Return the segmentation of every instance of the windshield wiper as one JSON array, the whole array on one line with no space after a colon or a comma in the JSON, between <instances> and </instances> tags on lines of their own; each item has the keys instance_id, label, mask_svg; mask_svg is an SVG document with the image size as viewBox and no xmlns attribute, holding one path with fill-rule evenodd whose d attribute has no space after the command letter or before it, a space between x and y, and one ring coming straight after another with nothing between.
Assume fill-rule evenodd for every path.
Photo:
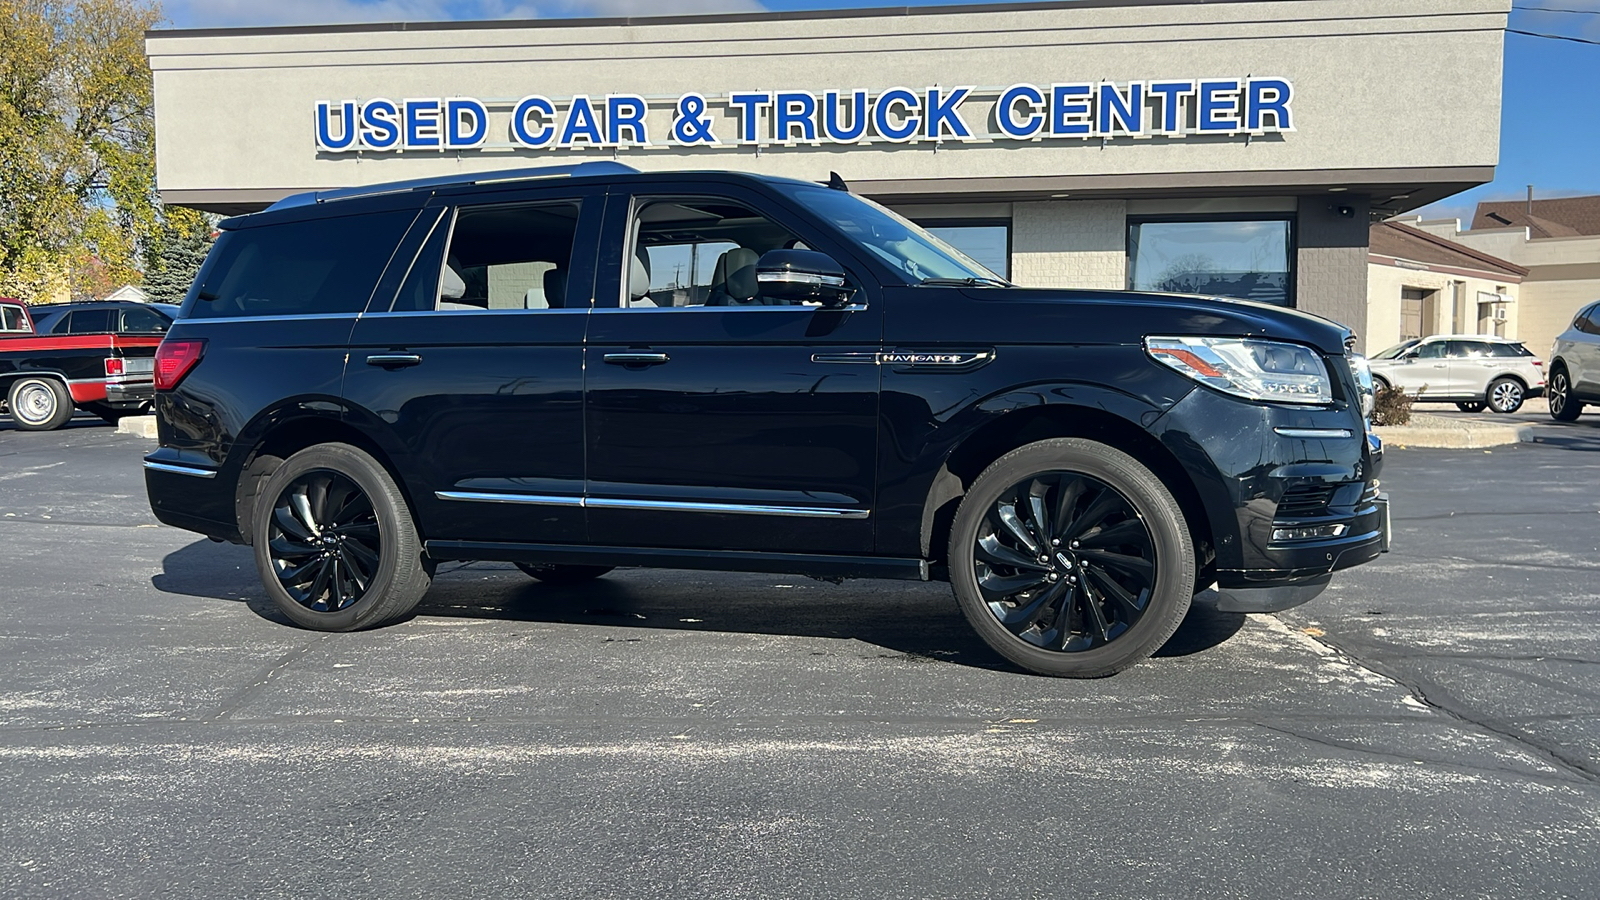
<instances>
[{"instance_id":1,"label":"windshield wiper","mask_svg":"<svg viewBox=\"0 0 1600 900\"><path fill-rule=\"evenodd\" d=\"M973 277L959 278L934 278L930 277L920 281L918 286L956 286L963 287L990 286L1011 287L1012 284L1002 279Z\"/></svg>"}]
</instances>

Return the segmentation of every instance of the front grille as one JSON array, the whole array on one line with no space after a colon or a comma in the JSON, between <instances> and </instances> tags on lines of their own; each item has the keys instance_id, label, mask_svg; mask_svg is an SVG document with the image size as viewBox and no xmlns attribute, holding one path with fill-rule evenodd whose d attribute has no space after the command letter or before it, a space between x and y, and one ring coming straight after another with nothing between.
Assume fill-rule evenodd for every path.
<instances>
[{"instance_id":1,"label":"front grille","mask_svg":"<svg viewBox=\"0 0 1600 900\"><path fill-rule=\"evenodd\" d=\"M1290 487L1279 502L1276 514L1276 518L1303 518L1324 515L1337 488L1336 485L1309 484Z\"/></svg>"}]
</instances>

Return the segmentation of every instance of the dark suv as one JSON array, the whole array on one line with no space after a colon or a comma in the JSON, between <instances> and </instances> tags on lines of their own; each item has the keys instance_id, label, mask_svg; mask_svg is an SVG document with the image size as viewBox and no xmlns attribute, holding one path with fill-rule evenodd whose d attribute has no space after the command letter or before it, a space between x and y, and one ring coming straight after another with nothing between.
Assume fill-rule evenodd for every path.
<instances>
[{"instance_id":1,"label":"dark suv","mask_svg":"<svg viewBox=\"0 0 1600 900\"><path fill-rule=\"evenodd\" d=\"M160 448L145 459L150 500L162 522L252 546L267 593L295 623L329 631L378 626L409 614L441 560L509 560L545 582L578 582L620 565L781 572L828 578L948 579L969 622L998 653L1035 672L1076 676L1109 675L1149 655L1172 635L1197 591L1218 584L1224 609L1271 612L1314 598L1337 570L1369 561L1388 546L1387 502L1378 493L1379 448L1363 424L1369 386L1345 328L1308 314L1253 303L1184 296L1017 288L893 213L841 188L732 173L640 173L612 162L300 195L226 223L157 357Z\"/></svg>"}]
</instances>

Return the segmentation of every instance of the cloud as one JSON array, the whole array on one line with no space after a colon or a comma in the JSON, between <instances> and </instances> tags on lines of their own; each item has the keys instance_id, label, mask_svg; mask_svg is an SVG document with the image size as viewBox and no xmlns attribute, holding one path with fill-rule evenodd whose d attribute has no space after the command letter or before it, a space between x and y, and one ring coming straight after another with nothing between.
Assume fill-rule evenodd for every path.
<instances>
[{"instance_id":1,"label":"cloud","mask_svg":"<svg viewBox=\"0 0 1600 900\"><path fill-rule=\"evenodd\" d=\"M172 27L187 28L341 24L372 22L409 22L676 14L757 11L764 9L758 0L269 0L169 0L164 4Z\"/></svg>"}]
</instances>

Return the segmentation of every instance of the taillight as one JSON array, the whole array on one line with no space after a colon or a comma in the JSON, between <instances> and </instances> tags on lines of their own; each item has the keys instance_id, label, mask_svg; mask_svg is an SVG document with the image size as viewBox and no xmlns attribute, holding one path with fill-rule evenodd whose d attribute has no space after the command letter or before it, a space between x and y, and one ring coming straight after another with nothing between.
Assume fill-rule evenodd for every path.
<instances>
[{"instance_id":1,"label":"taillight","mask_svg":"<svg viewBox=\"0 0 1600 900\"><path fill-rule=\"evenodd\" d=\"M1543 367L1543 361L1536 359L1531 362L1536 367Z\"/></svg>"},{"instance_id":2,"label":"taillight","mask_svg":"<svg viewBox=\"0 0 1600 900\"><path fill-rule=\"evenodd\" d=\"M155 356L154 383L157 391L173 390L200 360L203 354L205 341L200 339L178 340L166 339L158 346Z\"/></svg>"},{"instance_id":3,"label":"taillight","mask_svg":"<svg viewBox=\"0 0 1600 900\"><path fill-rule=\"evenodd\" d=\"M108 357L104 361L105 374L109 377L120 376L124 374L124 364L122 358Z\"/></svg>"}]
</instances>

